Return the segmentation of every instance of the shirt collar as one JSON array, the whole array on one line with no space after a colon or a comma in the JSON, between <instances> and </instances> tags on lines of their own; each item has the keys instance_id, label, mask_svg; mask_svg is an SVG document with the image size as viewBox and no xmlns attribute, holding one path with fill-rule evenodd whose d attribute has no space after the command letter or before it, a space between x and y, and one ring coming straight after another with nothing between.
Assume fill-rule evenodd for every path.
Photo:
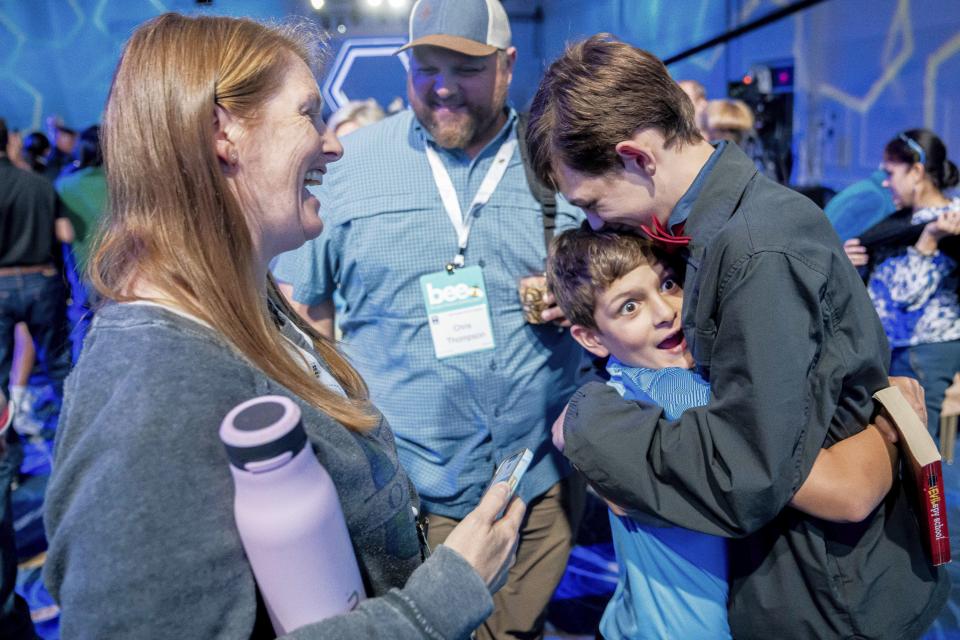
<instances>
[{"instance_id":1,"label":"shirt collar","mask_svg":"<svg viewBox=\"0 0 960 640\"><path fill-rule=\"evenodd\" d=\"M668 228L672 229L677 225L685 223L711 172L728 142L724 140L714 145L714 150L699 172L691 185L672 210L668 220Z\"/></svg>"},{"instance_id":2,"label":"shirt collar","mask_svg":"<svg viewBox=\"0 0 960 640\"><path fill-rule=\"evenodd\" d=\"M508 136L515 125L518 118L516 110L510 106L506 106L508 118L506 122L501 129L480 152L475 159L479 159L487 154L491 147L497 149ZM413 128L422 138L425 144L430 144L434 146L438 152L454 155L466 155L462 149L445 149L436 144L433 136L422 124L414 113L413 122Z\"/></svg>"},{"instance_id":3,"label":"shirt collar","mask_svg":"<svg viewBox=\"0 0 960 640\"><path fill-rule=\"evenodd\" d=\"M615 356L610 355L606 365L606 369L611 378L620 381L622 384L624 378L628 378L637 387L645 393L648 393L653 381L653 379L658 370L644 367L635 366L629 366L621 362Z\"/></svg>"},{"instance_id":4,"label":"shirt collar","mask_svg":"<svg viewBox=\"0 0 960 640\"><path fill-rule=\"evenodd\" d=\"M654 368L626 365L611 354L605 367L610 377L610 382L614 385L634 393L639 392L652 397L659 397L663 400L669 401L679 394L683 394L684 390L696 385L709 386L708 382L698 373L692 369L678 367ZM672 380L673 383L664 388L658 390L655 385L659 385L663 380ZM657 404L664 406L661 401L657 400Z\"/></svg>"}]
</instances>

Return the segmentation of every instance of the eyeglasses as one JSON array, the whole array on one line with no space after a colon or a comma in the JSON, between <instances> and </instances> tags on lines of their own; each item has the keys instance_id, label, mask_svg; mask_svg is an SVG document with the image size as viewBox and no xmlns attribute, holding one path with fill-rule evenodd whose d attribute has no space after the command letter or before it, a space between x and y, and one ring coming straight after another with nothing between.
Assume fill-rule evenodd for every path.
<instances>
[{"instance_id":1,"label":"eyeglasses","mask_svg":"<svg viewBox=\"0 0 960 640\"><path fill-rule=\"evenodd\" d=\"M911 150L917 154L919 163L925 166L926 162L926 155L921 145L914 140L902 132L898 137L900 140L909 146Z\"/></svg>"}]
</instances>

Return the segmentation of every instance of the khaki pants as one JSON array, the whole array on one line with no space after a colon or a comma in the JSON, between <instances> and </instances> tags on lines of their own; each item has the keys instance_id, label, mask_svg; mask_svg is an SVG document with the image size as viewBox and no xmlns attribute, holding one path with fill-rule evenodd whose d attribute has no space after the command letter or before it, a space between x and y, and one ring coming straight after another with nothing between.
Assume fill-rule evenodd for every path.
<instances>
[{"instance_id":1,"label":"khaki pants","mask_svg":"<svg viewBox=\"0 0 960 640\"><path fill-rule=\"evenodd\" d=\"M509 638L538 639L544 636L545 609L564 572L573 541L573 536L582 513L584 486L579 480L566 479L554 485L544 494L534 499L528 504L518 546L516 562L509 572L508 580L504 587L493 596L494 611L475 633L478 640L497 640ZM430 513L427 536L431 549L441 544L459 521Z\"/></svg>"}]
</instances>

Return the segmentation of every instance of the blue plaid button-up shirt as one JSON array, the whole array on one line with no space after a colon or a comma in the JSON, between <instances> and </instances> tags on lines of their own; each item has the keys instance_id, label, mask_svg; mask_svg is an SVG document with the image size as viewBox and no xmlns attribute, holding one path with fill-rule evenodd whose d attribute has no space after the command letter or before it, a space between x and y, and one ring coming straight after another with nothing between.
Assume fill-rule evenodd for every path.
<instances>
[{"instance_id":1,"label":"blue plaid button-up shirt","mask_svg":"<svg viewBox=\"0 0 960 640\"><path fill-rule=\"evenodd\" d=\"M420 276L443 269L457 252L457 235L443 207L423 148L433 140L408 110L344 137L344 159L330 166L323 185L316 190L326 228L321 236L295 251L280 256L273 270L278 278L293 285L295 299L311 306L329 299L337 289L345 302L339 317L344 350L368 383L373 400L388 418L396 434L400 460L412 478L428 511L460 519L477 504L499 461L523 446L535 451L533 462L518 490L527 501L543 493L568 472L566 464L550 443L549 428L574 390L580 351L568 333L552 325L532 326L524 322L517 291L518 278L543 270L546 255L541 208L529 191L519 153L515 151L505 175L489 202L476 212L465 257L467 264L483 268L496 349L436 360L419 284ZM477 157L472 160L460 151L438 150L466 213L500 145L516 126L516 113L511 110L508 124ZM561 200L558 204L557 231L580 224L582 213Z\"/></svg>"}]
</instances>

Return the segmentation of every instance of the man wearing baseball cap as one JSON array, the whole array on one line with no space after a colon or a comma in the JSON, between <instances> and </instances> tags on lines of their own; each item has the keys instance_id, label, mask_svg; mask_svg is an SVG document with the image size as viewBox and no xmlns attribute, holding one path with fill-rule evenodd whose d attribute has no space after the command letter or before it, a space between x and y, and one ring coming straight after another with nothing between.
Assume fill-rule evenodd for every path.
<instances>
[{"instance_id":1,"label":"man wearing baseball cap","mask_svg":"<svg viewBox=\"0 0 960 640\"><path fill-rule=\"evenodd\" d=\"M579 225L583 214L561 200L545 205L533 193L543 185L528 183L518 143L518 115L506 102L516 56L506 13L498 0L418 0L411 10L408 44L400 49L409 55L408 96L412 109L357 131L343 140L345 158L331 167L317 193L323 205L325 229L319 238L280 258L273 271L301 313L322 332L333 336L333 291L338 290L346 302L338 316L344 348L369 385L373 400L391 422L403 464L414 482L429 518L428 537L432 547L442 542L453 526L476 506L498 463L525 447L533 452L532 464L517 489L529 510L508 583L494 598L495 611L478 633L480 638L541 637L544 609L564 570L572 539L569 468L550 443L549 426L574 390L580 352L561 325L565 318L549 297L539 325L526 322L518 295L518 279L545 271L546 243L552 232Z\"/></svg>"}]
</instances>

